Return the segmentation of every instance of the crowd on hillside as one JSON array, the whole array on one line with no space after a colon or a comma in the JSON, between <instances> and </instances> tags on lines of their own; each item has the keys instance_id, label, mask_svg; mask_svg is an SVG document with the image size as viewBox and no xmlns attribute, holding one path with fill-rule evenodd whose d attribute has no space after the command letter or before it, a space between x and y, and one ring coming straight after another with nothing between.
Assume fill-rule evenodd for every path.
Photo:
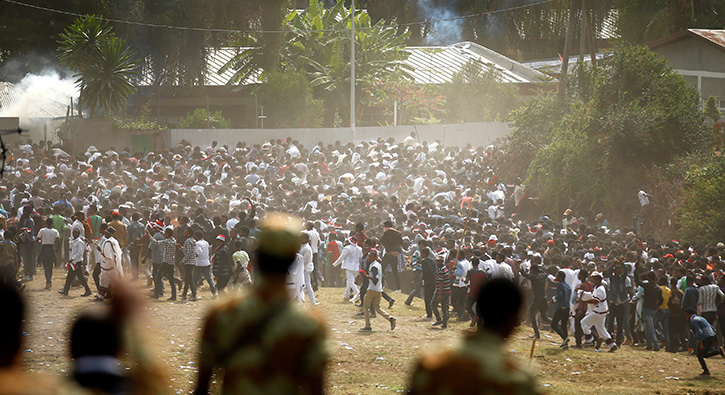
<instances>
[{"instance_id":1,"label":"crowd on hillside","mask_svg":"<svg viewBox=\"0 0 725 395\"><path fill-rule=\"evenodd\" d=\"M0 187L0 215L3 240L0 244L0 277L19 288L41 277L51 290L54 270L67 271L65 284L57 290L64 298L77 286L99 302L113 296L112 283L124 278L148 281L152 298L197 300L205 283L210 297L252 286L257 279L255 248L259 234L259 221L272 211L293 214L303 218L306 227L285 284L291 298L315 307L317 287L340 287L340 296L357 304L369 330L376 311L396 327L396 318L380 307L381 298L394 307L393 291L410 290L404 304L421 303L434 327L447 328L451 311L458 320L479 324L476 302L482 285L498 277L516 283L529 300L528 321L540 337L540 327L548 325L562 338L561 348L591 346L614 351L627 344L655 351L692 351L698 355L705 374L710 374L703 358L722 353L718 340L725 331L725 244L700 245L670 240L663 242L609 223L602 214L590 219L568 210L562 214L537 216L521 215L529 201L523 186L501 181L493 169L500 154L496 147L456 147L421 141L413 135L401 141L385 140L305 146L290 138L256 145L194 147L183 141L166 152L136 153L114 149L102 152L92 146L74 157L57 148L30 143L13 147Z\"/></svg>"}]
</instances>

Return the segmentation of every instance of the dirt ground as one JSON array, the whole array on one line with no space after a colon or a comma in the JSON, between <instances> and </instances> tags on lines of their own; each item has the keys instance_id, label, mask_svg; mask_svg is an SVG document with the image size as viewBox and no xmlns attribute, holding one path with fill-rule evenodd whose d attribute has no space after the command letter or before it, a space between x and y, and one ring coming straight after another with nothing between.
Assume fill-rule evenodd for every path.
<instances>
[{"instance_id":1,"label":"dirt ground","mask_svg":"<svg viewBox=\"0 0 725 395\"><path fill-rule=\"evenodd\" d=\"M613 354L591 350L559 349L554 332L543 331L542 339L536 343L533 361L529 362L532 330L524 325L505 344L505 351L516 356L535 373L544 390L556 394L725 394L725 360L716 356L707 361L713 376L706 378L699 378L700 368L696 358L686 353L651 352L628 346ZM419 353L454 344L469 327L467 323L452 321L448 330L433 329L429 322L419 318L425 313L419 298L410 307L403 305L405 295L392 293L397 302L389 312L398 317L398 328L391 332L388 323L381 318L373 319L373 332L359 332L364 323L362 317L356 316L358 309L344 300L340 288L323 288L317 294L320 312L326 317L329 324L329 346L331 357L326 390L331 394L386 394L405 391L412 364ZM98 307L90 298L81 298L82 289L72 289L69 298L57 294L64 280L64 272L56 271L52 290L43 290L42 273L29 283L26 292L29 307L23 356L24 367L29 371L65 375L71 370L68 348L69 328L74 316L84 309ZM190 393L196 378L196 363L201 321L205 311L213 301L207 288L202 288L200 301L188 302L147 299L145 307L152 318L146 327L152 334L159 358L168 364L171 375L171 385L177 394ZM146 293L145 283L134 283L138 292Z\"/></svg>"}]
</instances>

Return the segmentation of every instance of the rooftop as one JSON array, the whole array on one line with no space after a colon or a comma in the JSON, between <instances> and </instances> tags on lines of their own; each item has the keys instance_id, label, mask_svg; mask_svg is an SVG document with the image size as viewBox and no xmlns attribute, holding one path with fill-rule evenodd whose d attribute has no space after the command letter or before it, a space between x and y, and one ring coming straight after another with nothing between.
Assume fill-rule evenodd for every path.
<instances>
[{"instance_id":1,"label":"rooftop","mask_svg":"<svg viewBox=\"0 0 725 395\"><path fill-rule=\"evenodd\" d=\"M407 47L411 54L406 63L414 69L411 73L415 82L419 84L442 84L450 82L454 74L470 61L478 62L489 68L495 69L501 74L503 82L512 83L533 83L551 80L548 76L534 69L480 45L472 42L463 42L445 46Z\"/></svg>"},{"instance_id":2,"label":"rooftop","mask_svg":"<svg viewBox=\"0 0 725 395\"><path fill-rule=\"evenodd\" d=\"M531 68L549 75L556 76L560 75L563 61L559 57L547 59L537 60L523 62L523 64ZM570 70L579 62L579 55L569 56L569 68ZM597 53L595 57L598 62L610 56L612 53L604 52ZM591 55L586 53L582 61L589 66L591 63Z\"/></svg>"},{"instance_id":3,"label":"rooftop","mask_svg":"<svg viewBox=\"0 0 725 395\"><path fill-rule=\"evenodd\" d=\"M693 37L706 40L709 43L717 46L722 49L725 49L725 30L715 29L687 29L657 41L650 43L649 47L653 49L690 37Z\"/></svg>"},{"instance_id":4,"label":"rooftop","mask_svg":"<svg viewBox=\"0 0 725 395\"><path fill-rule=\"evenodd\" d=\"M478 62L487 67L495 69L501 73L503 82L512 83L535 83L550 80L548 76L523 64L473 42L463 42L446 46L407 47L410 55L406 63L413 69L410 73L417 84L442 84L450 82L453 75L470 61ZM219 74L218 70L244 48L227 47L218 49L209 49L207 56L207 72L204 77L204 86L225 86L232 77L235 71L229 70ZM148 73L142 73L140 86L149 86L153 84L152 75ZM239 85L251 85L260 83L256 74L243 82Z\"/></svg>"}]
</instances>

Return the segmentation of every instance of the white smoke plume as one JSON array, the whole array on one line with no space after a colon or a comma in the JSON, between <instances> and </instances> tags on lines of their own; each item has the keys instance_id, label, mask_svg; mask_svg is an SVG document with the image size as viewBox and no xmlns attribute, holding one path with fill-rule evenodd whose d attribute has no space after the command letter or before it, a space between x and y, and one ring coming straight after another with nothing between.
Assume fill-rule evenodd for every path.
<instances>
[{"instance_id":1,"label":"white smoke plume","mask_svg":"<svg viewBox=\"0 0 725 395\"><path fill-rule=\"evenodd\" d=\"M454 8L456 1L448 1L446 5L434 4L434 0L418 0L419 9L425 20L433 20L431 29L425 37L425 43L428 45L447 45L456 43L462 40L463 19L451 19L459 16L457 12Z\"/></svg>"},{"instance_id":2,"label":"white smoke plume","mask_svg":"<svg viewBox=\"0 0 725 395\"><path fill-rule=\"evenodd\" d=\"M72 99L77 102L78 92L73 78L62 78L56 70L47 69L38 74L28 74L16 84L5 83L0 80L0 117L20 117L22 124L33 118L55 118L65 116L67 107Z\"/></svg>"}]
</instances>

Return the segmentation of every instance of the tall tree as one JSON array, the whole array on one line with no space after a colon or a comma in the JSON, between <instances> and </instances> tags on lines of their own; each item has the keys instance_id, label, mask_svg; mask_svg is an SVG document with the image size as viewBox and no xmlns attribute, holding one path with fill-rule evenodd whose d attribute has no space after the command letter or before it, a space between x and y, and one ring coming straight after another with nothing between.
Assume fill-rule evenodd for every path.
<instances>
[{"instance_id":1,"label":"tall tree","mask_svg":"<svg viewBox=\"0 0 725 395\"><path fill-rule=\"evenodd\" d=\"M527 187L547 205L543 209L560 212L567 208L577 209L581 212L605 210L611 213L621 213L617 220L627 220L638 204L635 197L639 188L644 188L642 175L654 168L663 168L682 156L699 149L705 142L704 120L698 92L673 70L665 59L643 47L625 47L616 49L612 56L596 69L580 64L565 79L565 95L549 94L530 101L513 116L514 131L510 137L506 148L508 155L502 170L514 169L519 173L506 176L526 178Z\"/></svg>"},{"instance_id":2,"label":"tall tree","mask_svg":"<svg viewBox=\"0 0 725 395\"><path fill-rule=\"evenodd\" d=\"M332 125L335 114L344 119L348 119L350 96L350 44L351 12L341 0L327 10L319 0L310 0L308 8L299 12L294 10L287 15L284 21L288 33L283 36L280 63L271 70L282 69L302 72L307 76L315 95L325 101L325 125ZM406 74L404 61L408 55L404 45L409 33L398 35L395 28L386 25L384 19L373 25L367 12L357 10L355 17L356 35L356 83L359 88L356 95L359 117L364 108L360 97L367 88L394 76L404 78ZM240 83L259 72L263 80L270 71L260 67L266 48L259 45L244 48L222 68L221 72L232 69L236 72L230 83Z\"/></svg>"},{"instance_id":3,"label":"tall tree","mask_svg":"<svg viewBox=\"0 0 725 395\"><path fill-rule=\"evenodd\" d=\"M110 114L122 109L127 98L135 91L135 87L131 84L130 79L136 73L137 63L134 58L135 54L128 48L123 40L115 36L108 24L96 18L90 17L80 18L62 32L58 56L61 63L75 72L76 81L80 90L79 104L90 111L92 117L97 109L106 114Z\"/></svg>"},{"instance_id":4,"label":"tall tree","mask_svg":"<svg viewBox=\"0 0 725 395\"><path fill-rule=\"evenodd\" d=\"M619 10L619 17L618 28L623 39L628 42L637 43L646 43L659 39L688 28L712 28L721 29L725 18L725 2L718 0L617 0L617 6Z\"/></svg>"}]
</instances>

